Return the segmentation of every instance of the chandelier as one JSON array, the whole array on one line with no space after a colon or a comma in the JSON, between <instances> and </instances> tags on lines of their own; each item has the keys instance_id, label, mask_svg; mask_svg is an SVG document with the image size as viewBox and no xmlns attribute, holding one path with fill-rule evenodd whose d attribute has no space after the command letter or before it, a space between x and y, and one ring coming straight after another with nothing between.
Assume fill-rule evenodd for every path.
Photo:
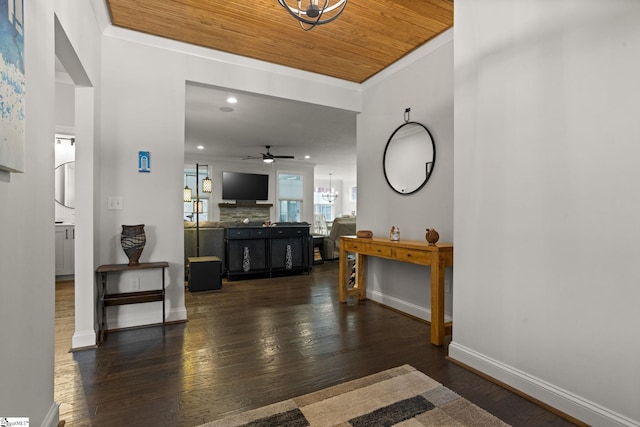
<instances>
[{"instance_id":1,"label":"chandelier","mask_svg":"<svg viewBox=\"0 0 640 427\"><path fill-rule=\"evenodd\" d=\"M306 31L313 29L317 25L325 24L333 21L343 12L348 0L295 0L296 7L292 7L287 3L293 3L293 0L277 0L292 16L298 20L302 29Z\"/></svg>"},{"instance_id":2,"label":"chandelier","mask_svg":"<svg viewBox=\"0 0 640 427\"><path fill-rule=\"evenodd\" d=\"M322 193L322 198L330 203L332 203L336 200L338 196L338 192L333 192L331 177L332 174L328 174L330 175L330 179L329 190L327 193Z\"/></svg>"}]
</instances>

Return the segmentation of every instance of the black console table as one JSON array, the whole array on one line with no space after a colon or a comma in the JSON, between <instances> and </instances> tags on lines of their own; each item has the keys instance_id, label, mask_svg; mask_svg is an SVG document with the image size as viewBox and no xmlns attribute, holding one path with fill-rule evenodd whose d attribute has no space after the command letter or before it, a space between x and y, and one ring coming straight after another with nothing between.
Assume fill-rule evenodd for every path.
<instances>
[{"instance_id":1,"label":"black console table","mask_svg":"<svg viewBox=\"0 0 640 427\"><path fill-rule=\"evenodd\" d=\"M263 227L230 227L225 229L227 276L230 279L246 276L262 275L270 277L274 274L309 272L312 264L313 242L309 232L309 224L303 225L294 225Z\"/></svg>"}]
</instances>

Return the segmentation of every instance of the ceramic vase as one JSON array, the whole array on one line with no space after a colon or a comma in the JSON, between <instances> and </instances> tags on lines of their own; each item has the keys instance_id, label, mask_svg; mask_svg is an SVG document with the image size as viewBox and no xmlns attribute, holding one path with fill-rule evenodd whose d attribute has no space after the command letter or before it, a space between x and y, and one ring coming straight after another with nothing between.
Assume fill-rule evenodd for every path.
<instances>
[{"instance_id":1,"label":"ceramic vase","mask_svg":"<svg viewBox=\"0 0 640 427\"><path fill-rule=\"evenodd\" d=\"M123 250L129 259L128 265L131 266L139 265L139 259L146 243L146 237L144 229L144 224L140 224L138 225L122 225L121 244Z\"/></svg>"},{"instance_id":2,"label":"ceramic vase","mask_svg":"<svg viewBox=\"0 0 640 427\"><path fill-rule=\"evenodd\" d=\"M250 269L250 262L249 247L244 247L243 250L243 259L242 266L243 272L248 272Z\"/></svg>"},{"instance_id":3,"label":"ceramic vase","mask_svg":"<svg viewBox=\"0 0 640 427\"><path fill-rule=\"evenodd\" d=\"M290 271L293 267L293 263L291 245L287 244L286 246L285 261L285 268Z\"/></svg>"},{"instance_id":4,"label":"ceramic vase","mask_svg":"<svg viewBox=\"0 0 640 427\"><path fill-rule=\"evenodd\" d=\"M434 229L426 229L426 232L425 237L429 244L430 245L435 245L435 244L439 239L439 233Z\"/></svg>"}]
</instances>

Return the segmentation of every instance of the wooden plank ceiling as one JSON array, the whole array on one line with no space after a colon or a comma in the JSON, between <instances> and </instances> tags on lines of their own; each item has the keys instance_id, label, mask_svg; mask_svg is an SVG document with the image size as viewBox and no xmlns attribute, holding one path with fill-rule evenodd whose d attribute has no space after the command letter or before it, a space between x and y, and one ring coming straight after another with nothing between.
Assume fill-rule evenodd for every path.
<instances>
[{"instance_id":1,"label":"wooden plank ceiling","mask_svg":"<svg viewBox=\"0 0 640 427\"><path fill-rule=\"evenodd\" d=\"M318 26L310 31L303 31L296 20L275 0L106 0L113 25L167 38L354 82L361 83L453 25L453 0L350 0L341 16L331 23Z\"/></svg>"}]
</instances>

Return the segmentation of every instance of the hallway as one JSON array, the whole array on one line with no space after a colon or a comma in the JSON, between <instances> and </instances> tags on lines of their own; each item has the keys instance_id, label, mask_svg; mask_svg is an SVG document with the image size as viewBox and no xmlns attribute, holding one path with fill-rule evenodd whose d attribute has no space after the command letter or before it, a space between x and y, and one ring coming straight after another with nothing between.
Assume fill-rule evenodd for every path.
<instances>
[{"instance_id":1,"label":"hallway","mask_svg":"<svg viewBox=\"0 0 640 427\"><path fill-rule=\"evenodd\" d=\"M60 404L60 419L66 421L66 426L194 426L231 414L259 407L408 363L507 422L515 426L568 426L572 424L502 388L446 360L446 349L430 345L428 325L369 301L351 307L337 302L337 262L314 266L312 273L278 278L225 282L221 291L197 293L186 292L188 323L149 327L110 333L100 348L69 353L73 331L73 282L58 282L56 296L56 357L55 398Z\"/></svg>"}]
</instances>

